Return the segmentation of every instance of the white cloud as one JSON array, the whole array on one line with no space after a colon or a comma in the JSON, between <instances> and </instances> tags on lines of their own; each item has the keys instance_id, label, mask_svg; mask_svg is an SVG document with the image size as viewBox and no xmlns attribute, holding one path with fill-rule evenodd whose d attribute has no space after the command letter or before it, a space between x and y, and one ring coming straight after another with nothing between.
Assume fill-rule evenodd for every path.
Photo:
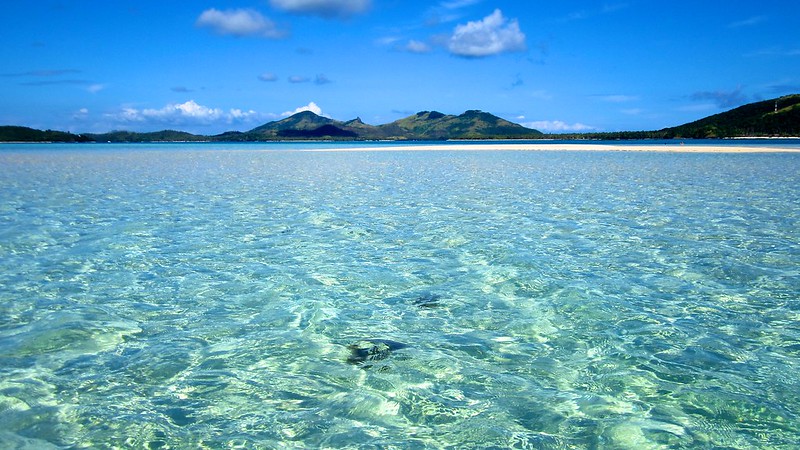
<instances>
[{"instance_id":1,"label":"white cloud","mask_svg":"<svg viewBox=\"0 0 800 450\"><path fill-rule=\"evenodd\" d=\"M430 46L423 42L415 40L410 40L404 48L407 51L413 53L428 53L432 50Z\"/></svg>"},{"instance_id":2,"label":"white cloud","mask_svg":"<svg viewBox=\"0 0 800 450\"><path fill-rule=\"evenodd\" d=\"M87 87L87 91L93 94L97 93L105 89L106 86L103 84L92 84Z\"/></svg>"},{"instance_id":3,"label":"white cloud","mask_svg":"<svg viewBox=\"0 0 800 450\"><path fill-rule=\"evenodd\" d=\"M219 108L213 108L198 104L193 99L184 103L176 104L170 104L158 109L151 108L139 109L129 107L123 108L120 112L108 115L107 117L117 122L128 123L149 123L155 125L198 125L231 124L237 122L246 122L260 119L265 117L253 110L231 109L227 112Z\"/></svg>"},{"instance_id":4,"label":"white cloud","mask_svg":"<svg viewBox=\"0 0 800 450\"><path fill-rule=\"evenodd\" d=\"M278 80L278 76L273 73L268 73L263 73L257 77L259 80L267 82L273 82Z\"/></svg>"},{"instance_id":5,"label":"white cloud","mask_svg":"<svg viewBox=\"0 0 800 450\"><path fill-rule=\"evenodd\" d=\"M235 9L222 11L212 8L203 12L197 19L196 24L199 27L206 27L221 35L231 35L240 37L249 36L257 36L271 38L275 39L284 37L286 33L278 29L274 22L266 18L256 11L251 9Z\"/></svg>"},{"instance_id":6,"label":"white cloud","mask_svg":"<svg viewBox=\"0 0 800 450\"><path fill-rule=\"evenodd\" d=\"M292 111L288 111L281 114L281 116L286 117L302 112L307 111L313 112L315 114L321 116L325 116L322 111L322 110L316 103L312 101L308 105L299 107Z\"/></svg>"},{"instance_id":7,"label":"white cloud","mask_svg":"<svg viewBox=\"0 0 800 450\"><path fill-rule=\"evenodd\" d=\"M89 116L89 112L88 108L80 108L78 111L74 112L72 118L74 119L72 120L83 121Z\"/></svg>"},{"instance_id":8,"label":"white cloud","mask_svg":"<svg viewBox=\"0 0 800 450\"><path fill-rule=\"evenodd\" d=\"M289 82L294 84L305 83L310 81L310 78L304 76L300 76L296 75L294 76L290 76L288 79Z\"/></svg>"},{"instance_id":9,"label":"white cloud","mask_svg":"<svg viewBox=\"0 0 800 450\"><path fill-rule=\"evenodd\" d=\"M553 133L554 132L581 132L594 130L597 128L580 123L569 124L562 121L554 120L556 121L536 121L523 124L525 127L536 129L540 131Z\"/></svg>"},{"instance_id":10,"label":"white cloud","mask_svg":"<svg viewBox=\"0 0 800 450\"><path fill-rule=\"evenodd\" d=\"M525 41L526 37L520 30L517 19L510 20L505 18L500 10L496 9L492 14L479 21L472 21L456 27L447 44L448 49L455 55L469 57L483 57L506 52L524 51L526 47Z\"/></svg>"},{"instance_id":11,"label":"white cloud","mask_svg":"<svg viewBox=\"0 0 800 450\"><path fill-rule=\"evenodd\" d=\"M346 18L356 14L365 12L371 5L371 0L270 0L270 4L275 8L293 13L319 16L325 18Z\"/></svg>"}]
</instances>

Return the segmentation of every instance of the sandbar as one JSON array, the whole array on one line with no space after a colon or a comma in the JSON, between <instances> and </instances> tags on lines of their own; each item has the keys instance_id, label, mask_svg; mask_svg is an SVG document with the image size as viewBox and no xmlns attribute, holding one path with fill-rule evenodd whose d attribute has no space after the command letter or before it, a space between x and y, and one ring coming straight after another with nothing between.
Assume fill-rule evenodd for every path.
<instances>
[{"instance_id":1,"label":"sandbar","mask_svg":"<svg viewBox=\"0 0 800 450\"><path fill-rule=\"evenodd\" d=\"M800 153L800 147L783 146L753 146L729 144L725 145L697 145L676 143L672 144L595 144L573 143L533 143L529 142L521 143L500 142L496 143L480 143L468 142L460 144L454 142L445 144L407 144L379 146L335 147L309 150L309 151L328 152L336 151L349 152L396 151L548 151L554 151L647 152L698 153Z\"/></svg>"}]
</instances>

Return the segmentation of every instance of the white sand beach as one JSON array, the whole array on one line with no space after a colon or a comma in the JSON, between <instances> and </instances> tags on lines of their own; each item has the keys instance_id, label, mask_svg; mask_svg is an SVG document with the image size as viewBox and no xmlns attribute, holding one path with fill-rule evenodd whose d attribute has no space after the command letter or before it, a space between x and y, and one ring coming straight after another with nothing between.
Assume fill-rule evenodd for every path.
<instances>
[{"instance_id":1,"label":"white sand beach","mask_svg":"<svg viewBox=\"0 0 800 450\"><path fill-rule=\"evenodd\" d=\"M444 144L403 144L394 146L336 147L311 150L320 152L339 151L351 151L355 152L376 151L448 151L457 150L480 151L613 151L636 152L710 153L800 153L800 148L788 146L751 146L734 144L722 145L695 145L678 143L672 144L649 145L629 144L603 144L551 143L546 141L541 143L533 143L529 142L521 143L500 142L494 143L477 143L471 142L460 144L455 142Z\"/></svg>"}]
</instances>

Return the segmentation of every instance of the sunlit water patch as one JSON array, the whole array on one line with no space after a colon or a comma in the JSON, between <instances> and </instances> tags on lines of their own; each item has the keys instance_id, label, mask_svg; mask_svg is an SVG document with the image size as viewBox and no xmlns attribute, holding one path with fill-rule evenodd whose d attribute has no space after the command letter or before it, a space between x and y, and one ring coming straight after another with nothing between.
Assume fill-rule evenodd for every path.
<instances>
[{"instance_id":1,"label":"sunlit water patch","mask_svg":"<svg viewBox=\"0 0 800 450\"><path fill-rule=\"evenodd\" d=\"M409 152L321 153L215 149L187 146L166 151L70 147L0 151L0 447L135 448L794 448L800 434L800 157L793 155L740 155L522 152Z\"/></svg>"}]
</instances>

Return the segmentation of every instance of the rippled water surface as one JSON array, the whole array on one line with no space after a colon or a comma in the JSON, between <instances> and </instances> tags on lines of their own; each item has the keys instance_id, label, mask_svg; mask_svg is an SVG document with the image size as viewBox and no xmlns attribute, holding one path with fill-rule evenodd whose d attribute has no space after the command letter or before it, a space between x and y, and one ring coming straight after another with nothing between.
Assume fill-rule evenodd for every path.
<instances>
[{"instance_id":1,"label":"rippled water surface","mask_svg":"<svg viewBox=\"0 0 800 450\"><path fill-rule=\"evenodd\" d=\"M250 145L239 150L194 145L169 147L41 146L0 148L0 447L133 448L796 448L800 431L800 154L751 155L551 152L340 152L266 151Z\"/></svg>"}]
</instances>

